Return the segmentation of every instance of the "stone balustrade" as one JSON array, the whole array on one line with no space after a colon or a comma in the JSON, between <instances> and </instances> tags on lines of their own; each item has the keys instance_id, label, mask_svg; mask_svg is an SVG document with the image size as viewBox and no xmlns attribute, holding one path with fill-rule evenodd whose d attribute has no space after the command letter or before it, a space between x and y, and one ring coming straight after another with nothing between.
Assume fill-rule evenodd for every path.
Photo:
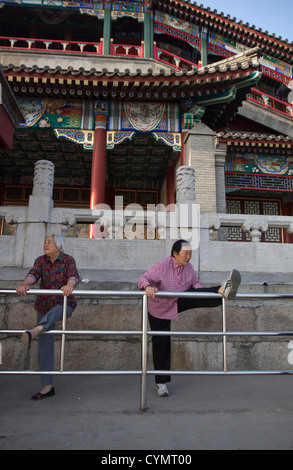
<instances>
[{"instance_id":1,"label":"stone balustrade","mask_svg":"<svg viewBox=\"0 0 293 470\"><path fill-rule=\"evenodd\" d=\"M212 214L208 213L206 214L202 214L201 221L201 228L209 229L217 232L220 228L227 227L240 227L243 232L249 232L251 242L260 242L262 234L268 231L269 228L278 228L287 230L289 234L293 234L293 217L287 216L259 215L229 214Z\"/></svg>"},{"instance_id":2,"label":"stone balustrade","mask_svg":"<svg viewBox=\"0 0 293 470\"><path fill-rule=\"evenodd\" d=\"M145 270L159 259L169 255L172 244L179 238L189 238L195 240L193 262L197 270L206 272L221 271L228 271L232 265L245 271L268 272L291 272L293 257L293 245L278 243L260 243L261 235L271 227L283 229L293 234L293 217L263 215L259 216L236 214L201 213L192 226L190 224L190 212L188 222L184 225L184 217L180 219L182 205L173 212L154 210L149 211L121 210L114 211L106 210L94 211L87 209L50 208L50 218L44 220L43 214L35 215L34 220L29 220L29 207L0 207L0 217L13 226L13 234L0 236L0 268L5 266L16 267L29 267L41 253L44 233L62 233L66 238L67 251L75 257L80 268L104 269ZM233 242L219 239L218 234L221 228L236 226L250 234L250 241L242 242ZM96 238L67 238L66 233L71 226L94 223L96 230ZM187 208L193 207L187 204Z\"/></svg>"},{"instance_id":3,"label":"stone balustrade","mask_svg":"<svg viewBox=\"0 0 293 470\"><path fill-rule=\"evenodd\" d=\"M30 267L36 258L42 254L42 247L45 236L54 233L61 234L66 237L66 251L74 256L80 269L138 271L145 271L157 261L169 255L173 244L178 239L185 239L190 241L194 253L192 261L197 272L228 272L233 266L244 272L290 273L293 260L293 244L273 243L261 243L262 234L273 228L286 230L289 234L293 233L293 217L282 216L230 214L211 212L201 212L196 200L195 183L196 177L194 168L186 166L179 167L176 172L177 203L166 207L161 204L147 206L147 211L137 205L129 205L123 208L123 200L116 198L114 211L108 205L99 205L94 209L54 208L52 197L54 182L54 165L49 160L39 160L35 167L34 188L27 207L18 207L10 206L0 207L0 216L11 228L11 233L0 236L0 269L6 267ZM249 234L248 240L234 242L225 240L225 231L226 227L239 227L241 231ZM87 228L89 224L94 224L94 238L88 238L87 230L83 230L83 237L73 236L69 229L82 225Z\"/></svg>"}]
</instances>

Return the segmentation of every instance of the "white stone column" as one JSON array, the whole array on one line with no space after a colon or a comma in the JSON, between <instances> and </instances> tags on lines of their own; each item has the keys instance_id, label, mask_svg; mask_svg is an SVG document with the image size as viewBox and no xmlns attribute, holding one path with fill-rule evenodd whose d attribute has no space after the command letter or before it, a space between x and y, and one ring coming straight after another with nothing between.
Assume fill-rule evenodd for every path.
<instances>
[{"instance_id":1,"label":"white stone column","mask_svg":"<svg viewBox=\"0 0 293 470\"><path fill-rule=\"evenodd\" d=\"M35 165L33 188L32 194L29 198L28 215L27 219L24 258L24 267L32 266L35 259L43 254L43 249L42 249L47 230L47 226L50 221L51 213L53 206L53 198L52 200L54 181L54 164L47 160L38 160Z\"/></svg>"},{"instance_id":2,"label":"white stone column","mask_svg":"<svg viewBox=\"0 0 293 470\"><path fill-rule=\"evenodd\" d=\"M51 161L45 160L38 160L35 165L34 177L33 186L32 196L39 196L44 197L49 196L52 200L54 181L54 173L55 165Z\"/></svg>"},{"instance_id":3,"label":"white stone column","mask_svg":"<svg viewBox=\"0 0 293 470\"><path fill-rule=\"evenodd\" d=\"M223 142L217 144L215 152L216 177L217 211L219 213L226 213L226 201L225 178L225 165L227 153L227 144Z\"/></svg>"},{"instance_id":4,"label":"white stone column","mask_svg":"<svg viewBox=\"0 0 293 470\"><path fill-rule=\"evenodd\" d=\"M200 224L200 207L197 203L196 199L195 180L195 171L193 167L189 166L181 166L176 171L176 195L177 217L178 238L183 239L190 242L193 252L194 250L193 259L193 264L198 270L199 254Z\"/></svg>"},{"instance_id":5,"label":"white stone column","mask_svg":"<svg viewBox=\"0 0 293 470\"><path fill-rule=\"evenodd\" d=\"M179 203L193 201L195 201L195 171L193 167L189 166L180 166L176 171L176 202Z\"/></svg>"},{"instance_id":6,"label":"white stone column","mask_svg":"<svg viewBox=\"0 0 293 470\"><path fill-rule=\"evenodd\" d=\"M216 182L216 197L217 213L227 213L226 199L225 178L225 165L227 153L227 145L225 142L217 143L215 151L215 160ZM218 232L218 240L227 240L228 234L228 229L224 227L221 227Z\"/></svg>"}]
</instances>

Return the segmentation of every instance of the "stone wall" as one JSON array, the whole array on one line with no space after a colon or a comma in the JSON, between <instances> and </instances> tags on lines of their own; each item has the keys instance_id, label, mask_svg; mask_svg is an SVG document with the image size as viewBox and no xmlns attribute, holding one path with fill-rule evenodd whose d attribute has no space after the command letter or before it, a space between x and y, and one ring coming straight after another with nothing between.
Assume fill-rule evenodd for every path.
<instances>
[{"instance_id":1,"label":"stone wall","mask_svg":"<svg viewBox=\"0 0 293 470\"><path fill-rule=\"evenodd\" d=\"M65 351L65 370L141 370L141 342L140 335L132 336L131 335L67 336ZM92 298L88 299L79 297L78 306L73 315L67 322L67 330L118 330L122 331L141 330L141 300L137 299ZM291 370L292 366L288 362L290 336L268 337L247 336L228 338L228 370ZM243 300L227 301L227 331L293 331L292 309L293 302L288 300ZM172 368L178 370L223 370L222 338L214 336L182 337L172 335ZM9 335L1 334L0 339L2 350L2 362L0 370L38 370L37 355L37 339L28 346L24 346L17 334ZM0 295L0 329L22 330L34 326L35 320L35 312L33 306L34 296L23 298ZM177 331L222 331L222 316L221 307L214 309L204 309L192 310L180 314L180 320L172 322L172 330ZM59 368L61 336L56 336L55 370ZM149 338L148 368L152 369L151 346L151 339ZM270 286L271 292L284 291L284 286ZM96 284L88 283L85 289L89 290L102 288ZM128 286L121 284L120 289L136 289L136 285ZM242 286L241 291L250 291L253 286ZM257 292L265 291L265 287L257 288ZM117 290L117 285L113 285L113 289ZM60 323L56 329L62 328ZM112 287L108 284L107 289Z\"/></svg>"},{"instance_id":2,"label":"stone wall","mask_svg":"<svg viewBox=\"0 0 293 470\"><path fill-rule=\"evenodd\" d=\"M185 140L186 148L186 153L188 156L187 164L195 169L195 183L196 201L201 207L201 211L206 212L217 212L217 195L216 180L215 157L215 148L216 134L204 124L201 123L194 126L188 133Z\"/></svg>"}]
</instances>

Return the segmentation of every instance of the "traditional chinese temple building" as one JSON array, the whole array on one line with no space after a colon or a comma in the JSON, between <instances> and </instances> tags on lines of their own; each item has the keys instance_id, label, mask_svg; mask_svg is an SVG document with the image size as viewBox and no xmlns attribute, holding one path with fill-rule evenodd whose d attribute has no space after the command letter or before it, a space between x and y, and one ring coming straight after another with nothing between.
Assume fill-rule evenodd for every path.
<instances>
[{"instance_id":1,"label":"traditional chinese temple building","mask_svg":"<svg viewBox=\"0 0 293 470\"><path fill-rule=\"evenodd\" d=\"M173 209L184 201L200 208L200 227L194 219L185 221L184 229L201 235L191 260L202 282L216 285L223 281L232 267L237 267L242 273L242 291L292 292L293 235L293 43L198 4L180 0L74 2L57 0L2 0L0 4L0 205L0 285L9 288L18 285L37 256L41 255L44 236L52 232L66 234L66 251L74 256L87 288L136 289L139 275L170 253ZM73 338L67 343L74 369L107 367L122 367L139 357L139 341L95 341L81 355L82 341ZM118 304L107 299L106 303L99 302L98 316L95 301L82 304L71 328L80 329L83 323L97 330L125 323L125 331L131 322L139 327L140 307L123 299ZM282 369L288 368L286 340L255 339L248 347L246 340L231 346L231 361L237 368L262 367L278 359ZM264 304L234 304L228 328L246 330L271 328L277 314L284 332L291 321L291 306ZM217 368L220 342L196 339L196 349L192 340L174 341L174 358L188 368L205 369L207 363ZM28 303L10 301L0 306L0 323L6 328L28 327ZM3 367L24 367L34 363L29 351L24 355L14 337L3 340ZM220 316L207 314L199 319L203 331L221 329ZM132 223L129 236L125 236L125 228L132 216L131 203L139 205L142 210ZM193 315L186 315L187 329L194 329ZM101 204L107 209L105 219L95 208ZM30 319L34 321L33 299L30 303ZM93 232L93 225L101 229L99 238Z\"/></svg>"}]
</instances>

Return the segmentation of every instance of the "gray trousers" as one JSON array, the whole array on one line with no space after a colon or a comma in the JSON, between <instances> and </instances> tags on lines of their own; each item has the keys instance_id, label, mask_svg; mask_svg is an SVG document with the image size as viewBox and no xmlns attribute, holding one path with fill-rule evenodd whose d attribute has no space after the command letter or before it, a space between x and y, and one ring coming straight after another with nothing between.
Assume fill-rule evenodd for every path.
<instances>
[{"instance_id":1,"label":"gray trousers","mask_svg":"<svg viewBox=\"0 0 293 470\"><path fill-rule=\"evenodd\" d=\"M39 336L39 349L38 353L39 361L39 367L41 371L54 371L54 335L50 334L42 334L42 332ZM44 327L43 331L47 331L54 330L56 322L62 320L63 314L63 305L57 305L44 315L37 313L37 324ZM41 386L49 385L53 384L53 375L41 375ZM74 309L67 305L67 318L71 317Z\"/></svg>"}]
</instances>

